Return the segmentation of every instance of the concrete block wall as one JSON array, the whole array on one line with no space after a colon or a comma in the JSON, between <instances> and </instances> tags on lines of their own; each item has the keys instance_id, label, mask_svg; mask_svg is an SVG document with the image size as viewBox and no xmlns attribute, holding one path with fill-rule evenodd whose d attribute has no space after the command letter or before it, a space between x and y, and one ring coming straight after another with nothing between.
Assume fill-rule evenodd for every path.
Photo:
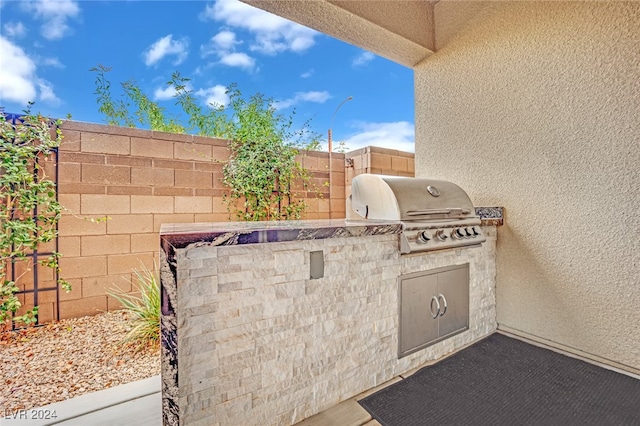
<instances>
[{"instance_id":1,"label":"concrete block wall","mask_svg":"<svg viewBox=\"0 0 640 426\"><path fill-rule=\"evenodd\" d=\"M305 197L308 208L306 213L303 219L318 219L341 218L345 218L345 178L346 174L345 165L345 154L332 154L330 159L327 152L307 151L297 158L304 168L312 172L313 176L311 180L313 184L322 195L320 198L316 197L314 192L299 193L299 196ZM331 160L331 168L328 166Z\"/></svg>"},{"instance_id":2,"label":"concrete block wall","mask_svg":"<svg viewBox=\"0 0 640 426\"><path fill-rule=\"evenodd\" d=\"M117 301L106 294L113 289L131 292L132 269L144 265L151 269L158 258L159 240L158 231L162 223L225 222L230 219L226 206L221 200L226 189L222 182L222 168L229 155L227 140L69 121L62 125L63 141L59 151L57 175L59 200L65 209L59 228L58 250L62 255L60 276L72 284L72 292L59 291L60 319L94 314L119 308ZM304 219L345 218L345 199L349 191L350 180L355 174L372 173L413 176L413 154L375 147L368 147L345 154L309 151L301 153L297 160L312 174L312 181L320 194L295 186L296 195L304 198L308 206ZM41 323L55 319L57 307L54 290L38 294L39 318ZM48 268L39 267L39 288L56 286ZM48 178L56 177L55 160L51 158L43 163ZM33 294L25 294L19 298L25 308L33 306ZM21 280L20 289L33 289L33 283L26 273ZM42 247L40 251L54 251L54 242ZM27 266L17 265L18 274Z\"/></svg>"},{"instance_id":3,"label":"concrete block wall","mask_svg":"<svg viewBox=\"0 0 640 426\"><path fill-rule=\"evenodd\" d=\"M415 174L415 167L414 154L407 152L377 147L369 146L352 151L345 154L347 166L345 178L346 196L350 194L351 179L358 175L367 173L372 174L413 177Z\"/></svg>"},{"instance_id":4,"label":"concrete block wall","mask_svg":"<svg viewBox=\"0 0 640 426\"><path fill-rule=\"evenodd\" d=\"M144 265L151 269L158 258L160 224L165 223L218 222L230 220L226 205L221 201L226 189L222 182L222 168L229 155L227 140L76 122L65 122L62 127L64 139L59 152L58 173L59 200L66 210L59 224L59 250L63 255L60 264L62 277L71 282L73 289L70 293L60 290L60 318L78 317L120 308L118 302L106 294L116 288L127 292L132 291L131 280L132 269ZM298 196L305 197L309 208L306 219L320 219L344 216L344 154L333 155L332 181L335 185L330 195L326 183L329 178L328 152L302 152L298 160L312 173L312 180L321 196L312 191L304 192L301 187ZM55 309L55 298L53 293L46 299L40 298L41 322L51 321Z\"/></svg>"}]
</instances>

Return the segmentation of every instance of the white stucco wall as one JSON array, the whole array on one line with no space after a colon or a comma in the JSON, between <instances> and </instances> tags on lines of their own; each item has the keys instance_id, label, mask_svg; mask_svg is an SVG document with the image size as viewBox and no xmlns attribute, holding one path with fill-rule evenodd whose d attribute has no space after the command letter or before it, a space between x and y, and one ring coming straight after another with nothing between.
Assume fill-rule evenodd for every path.
<instances>
[{"instance_id":1,"label":"white stucco wall","mask_svg":"<svg viewBox=\"0 0 640 426\"><path fill-rule=\"evenodd\" d=\"M476 205L500 205L506 208L505 226L499 229L497 255L497 312L499 324L640 370L640 156L640 3L612 2L497 2L488 4L438 51L415 68L416 114L416 176L449 179L465 188ZM435 6L436 44L438 23L452 9Z\"/></svg>"}]
</instances>

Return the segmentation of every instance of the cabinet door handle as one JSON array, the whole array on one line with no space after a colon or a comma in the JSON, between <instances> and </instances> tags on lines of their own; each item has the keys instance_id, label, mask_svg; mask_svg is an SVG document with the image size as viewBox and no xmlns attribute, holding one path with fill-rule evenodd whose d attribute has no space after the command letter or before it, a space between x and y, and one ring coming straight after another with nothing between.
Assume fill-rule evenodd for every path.
<instances>
[{"instance_id":1,"label":"cabinet door handle","mask_svg":"<svg viewBox=\"0 0 640 426\"><path fill-rule=\"evenodd\" d=\"M442 298L443 306L443 308L439 315L442 316L446 313L447 307L447 302L445 297L441 292L438 296L438 299ZM438 307L440 307L440 305L438 302Z\"/></svg>"},{"instance_id":2,"label":"cabinet door handle","mask_svg":"<svg viewBox=\"0 0 640 426\"><path fill-rule=\"evenodd\" d=\"M430 310L432 318L435 319L440 315L440 304L437 297L434 295L431 300L430 305ZM433 306L433 302L435 301L437 309L435 313L434 315Z\"/></svg>"}]
</instances>

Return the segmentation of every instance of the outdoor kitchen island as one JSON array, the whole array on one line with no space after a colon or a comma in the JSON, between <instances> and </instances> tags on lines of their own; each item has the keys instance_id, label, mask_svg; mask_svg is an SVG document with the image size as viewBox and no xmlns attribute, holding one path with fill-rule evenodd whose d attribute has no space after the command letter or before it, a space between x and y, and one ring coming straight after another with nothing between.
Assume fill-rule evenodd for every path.
<instances>
[{"instance_id":1,"label":"outdoor kitchen island","mask_svg":"<svg viewBox=\"0 0 640 426\"><path fill-rule=\"evenodd\" d=\"M496 226L502 224L502 210L498 208L476 208L486 240L479 246L400 255L401 222L354 222L342 220L242 223L167 224L161 227L162 344L163 420L165 425L286 425L293 424L389 380L430 360L437 359L496 330L495 307L495 260ZM429 346L399 358L399 276L468 263L468 329Z\"/></svg>"}]
</instances>

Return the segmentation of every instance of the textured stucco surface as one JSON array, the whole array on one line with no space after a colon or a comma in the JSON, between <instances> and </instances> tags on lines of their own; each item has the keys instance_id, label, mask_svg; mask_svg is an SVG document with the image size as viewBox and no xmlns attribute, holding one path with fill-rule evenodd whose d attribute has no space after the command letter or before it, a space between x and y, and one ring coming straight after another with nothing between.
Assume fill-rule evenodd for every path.
<instances>
[{"instance_id":1,"label":"textured stucco surface","mask_svg":"<svg viewBox=\"0 0 640 426\"><path fill-rule=\"evenodd\" d=\"M296 22L367 50L394 61L410 67L416 64L433 53L432 3L421 0L369 1L312 0L308 1L273 0L242 0L243 2Z\"/></svg>"},{"instance_id":2,"label":"textured stucco surface","mask_svg":"<svg viewBox=\"0 0 640 426\"><path fill-rule=\"evenodd\" d=\"M501 205L505 207L505 225L499 229L497 256L497 316L499 324L634 368L640 368L640 110L640 2L495 2L484 6L444 47L415 68L416 114L416 176L451 180L466 189L476 205ZM436 38L439 19L445 21L452 8L435 8Z\"/></svg>"},{"instance_id":3,"label":"textured stucco surface","mask_svg":"<svg viewBox=\"0 0 640 426\"><path fill-rule=\"evenodd\" d=\"M337 0L327 0L331 3L369 21L405 38L433 50L433 6L432 2L421 0L377 0L373 2L369 1Z\"/></svg>"}]
</instances>

